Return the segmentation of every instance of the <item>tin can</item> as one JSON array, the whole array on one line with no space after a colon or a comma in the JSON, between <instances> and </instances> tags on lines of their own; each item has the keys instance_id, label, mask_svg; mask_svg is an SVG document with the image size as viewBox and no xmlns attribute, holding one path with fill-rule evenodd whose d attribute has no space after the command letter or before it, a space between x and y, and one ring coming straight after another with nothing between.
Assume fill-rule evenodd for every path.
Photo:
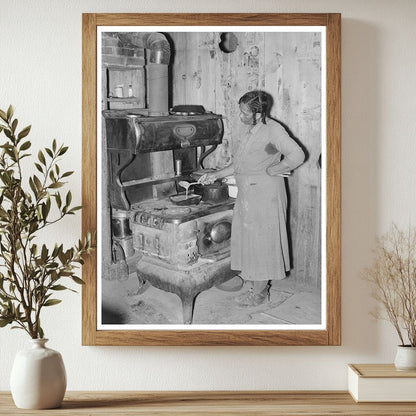
<instances>
[{"instance_id":1,"label":"tin can","mask_svg":"<svg viewBox=\"0 0 416 416\"><path fill-rule=\"evenodd\" d=\"M180 176L182 173L182 160L180 159L176 159L175 162L175 174L176 176Z\"/></svg>"}]
</instances>

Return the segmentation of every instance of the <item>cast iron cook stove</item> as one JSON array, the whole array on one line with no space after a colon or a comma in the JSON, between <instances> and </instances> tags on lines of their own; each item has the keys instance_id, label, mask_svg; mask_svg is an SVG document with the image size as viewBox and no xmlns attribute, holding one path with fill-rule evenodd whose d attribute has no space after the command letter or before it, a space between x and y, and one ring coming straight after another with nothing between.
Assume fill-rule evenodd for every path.
<instances>
[{"instance_id":1,"label":"cast iron cook stove","mask_svg":"<svg viewBox=\"0 0 416 416\"><path fill-rule=\"evenodd\" d=\"M200 152L199 165L203 168L202 161L222 141L223 127L221 115L201 111L152 117L129 110L112 110L104 112L106 122L108 166L108 181L111 216L111 239L114 254L116 248L129 266L129 272L136 270L140 283L146 281L159 289L174 293L181 299L183 308L183 323L192 324L193 307L196 296L201 292L226 281L235 275L230 266L230 250L231 222L234 198L227 198L217 202L202 201L199 205L179 206L172 203L169 197L178 193L178 182L182 180L193 181L192 174L199 168L197 156ZM111 261L118 262L119 255ZM207 152L204 146L211 146ZM182 168L175 171L175 166Z\"/></svg>"},{"instance_id":2,"label":"cast iron cook stove","mask_svg":"<svg viewBox=\"0 0 416 416\"><path fill-rule=\"evenodd\" d=\"M201 292L227 280L235 274L230 270L230 243L232 210L235 200L230 199L219 204L212 204L203 202L195 206L177 206L172 204L169 199L146 201L133 209L130 219L134 250L144 255L137 264L137 273L140 279L148 281L157 288L177 294L182 302L184 323L192 323L193 307L195 297Z\"/></svg>"}]
</instances>

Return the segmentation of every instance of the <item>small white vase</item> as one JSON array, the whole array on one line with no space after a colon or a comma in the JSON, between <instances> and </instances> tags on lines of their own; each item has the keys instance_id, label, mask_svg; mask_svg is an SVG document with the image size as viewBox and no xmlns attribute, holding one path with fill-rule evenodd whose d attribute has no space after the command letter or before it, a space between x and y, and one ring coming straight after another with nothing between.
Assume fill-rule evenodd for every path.
<instances>
[{"instance_id":1,"label":"small white vase","mask_svg":"<svg viewBox=\"0 0 416 416\"><path fill-rule=\"evenodd\" d=\"M416 371L416 347L406 346L398 346L396 356L394 362L396 369L400 371Z\"/></svg>"},{"instance_id":2,"label":"small white vase","mask_svg":"<svg viewBox=\"0 0 416 416\"><path fill-rule=\"evenodd\" d=\"M15 359L12 369L10 381L11 392L16 406L23 409L47 409L59 407L61 405L66 389L66 374L64 364L60 353L45 346L47 339L31 339L31 348L17 353Z\"/></svg>"}]
</instances>

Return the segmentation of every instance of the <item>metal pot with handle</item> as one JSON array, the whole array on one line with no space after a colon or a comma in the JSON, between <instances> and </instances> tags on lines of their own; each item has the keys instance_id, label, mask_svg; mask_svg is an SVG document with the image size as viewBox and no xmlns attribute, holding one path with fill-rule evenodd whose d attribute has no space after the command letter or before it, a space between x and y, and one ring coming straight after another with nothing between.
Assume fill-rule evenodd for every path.
<instances>
[{"instance_id":1,"label":"metal pot with handle","mask_svg":"<svg viewBox=\"0 0 416 416\"><path fill-rule=\"evenodd\" d=\"M229 197L228 188L227 184L220 181L216 181L211 184L199 185L200 190L202 195L202 200L206 202L219 203L226 201Z\"/></svg>"}]
</instances>

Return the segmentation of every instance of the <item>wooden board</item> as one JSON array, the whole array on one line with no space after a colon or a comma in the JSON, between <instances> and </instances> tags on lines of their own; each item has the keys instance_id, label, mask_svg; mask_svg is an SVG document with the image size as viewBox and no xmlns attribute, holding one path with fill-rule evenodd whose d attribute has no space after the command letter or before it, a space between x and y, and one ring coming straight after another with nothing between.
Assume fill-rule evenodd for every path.
<instances>
[{"instance_id":1,"label":"wooden board","mask_svg":"<svg viewBox=\"0 0 416 416\"><path fill-rule=\"evenodd\" d=\"M83 345L339 345L341 341L340 294L341 247L340 242L341 213L340 164L340 117L341 113L340 88L340 66L341 62L340 47L341 24L339 14L84 14L83 19L83 197L83 231L94 229L97 223L96 206L96 98L95 94L96 78L96 26L118 25L203 26L219 25L252 26L317 25L326 26L327 46L327 84L329 88L327 96L327 107L330 112L326 126L329 139L327 146L327 226L326 231L327 253L327 297L326 301L327 319L327 329L319 331L167 331L97 331L96 266L96 255L88 257L83 270L83 276L87 283L83 290ZM213 85L215 80L215 95L209 95L208 104L217 103L214 111L225 115L230 132L234 127L236 111L235 100L250 86L261 86L267 82L267 65L260 46L264 48L265 39L251 35L241 40L240 55L211 58L209 40L201 34L198 39L197 47L202 45L209 50L202 53L187 66L186 61L178 73L189 76L194 86L199 86L200 96L207 92L207 83ZM259 66L241 65L241 55L254 46L259 46ZM185 100L195 96L188 89L189 83L184 82L182 96ZM204 70L208 68L220 68L221 76L209 76ZM316 203L320 196L311 187L308 194ZM232 82L228 85L230 74L238 80L237 84ZM311 243L318 244L317 236L311 236ZM314 218L306 216L306 221L313 222ZM308 273L315 273L316 265ZM221 101L218 94L225 94ZM228 142L226 135L223 141Z\"/></svg>"},{"instance_id":2,"label":"wooden board","mask_svg":"<svg viewBox=\"0 0 416 416\"><path fill-rule=\"evenodd\" d=\"M15 408L10 393L6 392L0 392L0 415L35 415L44 414L51 416L70 415L74 416L87 415L91 416L98 415L124 416L133 415L166 415L173 416L196 415L207 416L244 415L248 416L309 415L319 416L334 415L387 416L415 415L415 403L355 403L348 393L335 391L303 391L289 392L263 391L219 392L211 391L189 392L185 391L167 392L132 392L67 392L61 408L41 411L33 410L24 410Z\"/></svg>"},{"instance_id":3,"label":"wooden board","mask_svg":"<svg viewBox=\"0 0 416 416\"><path fill-rule=\"evenodd\" d=\"M399 371L395 368L394 364L348 364L359 377L368 378L416 378L416 371Z\"/></svg>"}]
</instances>

